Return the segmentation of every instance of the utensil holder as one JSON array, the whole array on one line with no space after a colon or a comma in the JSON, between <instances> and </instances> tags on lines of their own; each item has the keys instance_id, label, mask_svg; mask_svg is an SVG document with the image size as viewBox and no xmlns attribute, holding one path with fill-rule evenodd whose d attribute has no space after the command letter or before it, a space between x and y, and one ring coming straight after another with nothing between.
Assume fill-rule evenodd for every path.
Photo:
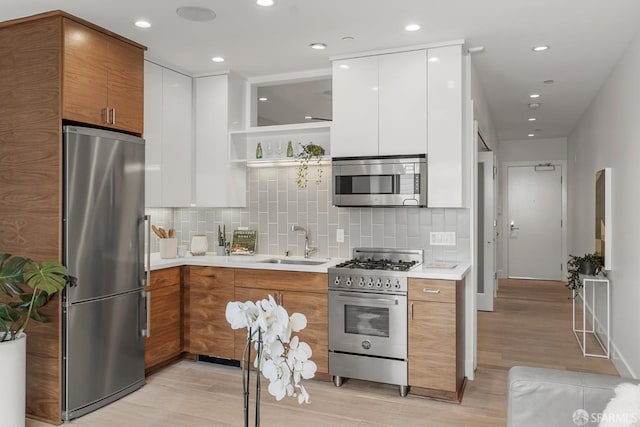
<instances>
[{"instance_id":1,"label":"utensil holder","mask_svg":"<svg viewBox=\"0 0 640 427\"><path fill-rule=\"evenodd\" d=\"M177 250L177 238L164 238L159 240L160 258L167 259L172 258L176 258Z\"/></svg>"}]
</instances>

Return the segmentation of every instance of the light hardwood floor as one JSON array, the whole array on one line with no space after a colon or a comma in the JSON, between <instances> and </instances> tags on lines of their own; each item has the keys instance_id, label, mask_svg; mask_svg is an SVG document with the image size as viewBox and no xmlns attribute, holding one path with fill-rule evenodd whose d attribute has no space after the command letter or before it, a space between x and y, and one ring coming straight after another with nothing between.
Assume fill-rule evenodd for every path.
<instances>
[{"instance_id":1,"label":"light hardwood floor","mask_svg":"<svg viewBox=\"0 0 640 427\"><path fill-rule=\"evenodd\" d=\"M505 398L507 373L510 366L525 365L612 374L617 374L610 360L582 357L571 328L571 307L570 294L562 283L513 280L502 280L500 285L495 312L478 314L478 367L475 380L468 382L461 405L446 403L413 396L402 398L397 395L397 387L353 380L347 382L339 389L329 382L309 381L307 387L311 397L311 405L298 405L293 398L277 402L264 390L262 394L262 426L356 426L360 427L405 426L444 426L497 427L505 424ZM107 407L73 421L70 425L99 427L159 427L242 426L242 405L240 371L236 368L184 360L149 377L147 385L140 390ZM48 427L48 425L28 419L26 427Z\"/></svg>"}]
</instances>

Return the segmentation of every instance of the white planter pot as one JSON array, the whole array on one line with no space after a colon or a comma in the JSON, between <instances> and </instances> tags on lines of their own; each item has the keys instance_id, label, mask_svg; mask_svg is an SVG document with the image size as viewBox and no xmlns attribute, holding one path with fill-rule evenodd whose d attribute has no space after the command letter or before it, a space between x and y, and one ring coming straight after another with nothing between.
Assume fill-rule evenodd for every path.
<instances>
[{"instance_id":1,"label":"white planter pot","mask_svg":"<svg viewBox=\"0 0 640 427\"><path fill-rule=\"evenodd\" d=\"M22 334L16 340L10 341L0 342L0 360L2 364L3 389L2 398L0 398L0 416L2 426L21 427L25 427L25 404L26 396L25 392L26 380L26 335Z\"/></svg>"}]
</instances>

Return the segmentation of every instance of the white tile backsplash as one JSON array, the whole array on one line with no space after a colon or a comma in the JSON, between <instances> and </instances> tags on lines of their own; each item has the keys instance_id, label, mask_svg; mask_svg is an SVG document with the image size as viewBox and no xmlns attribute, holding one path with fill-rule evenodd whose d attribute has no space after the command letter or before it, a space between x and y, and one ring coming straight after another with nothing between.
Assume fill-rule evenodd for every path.
<instances>
[{"instance_id":1,"label":"white tile backsplash","mask_svg":"<svg viewBox=\"0 0 640 427\"><path fill-rule=\"evenodd\" d=\"M322 166L322 182L316 185L314 165L307 187L300 190L296 184L296 167L270 168L248 168L247 208L196 208L146 209L152 216L152 223L167 229L172 227L176 229L179 244L189 247L191 238L195 234L206 234L211 252L217 245L217 227L226 224L226 238L230 241L234 229L242 226L258 230L258 253L283 256L288 249L291 255L304 255L304 234L289 231L291 225L297 224L311 230L312 246L319 248L315 256L349 258L353 247L398 247L421 248L425 250L425 261L445 261L470 262L470 215L468 209L384 208L338 208L331 205L330 186L326 180L331 180L330 166ZM444 247L429 246L429 234L433 231L456 231L456 245ZM345 241L341 243L336 242L336 231L339 227L345 232ZM154 253L158 251L158 239L152 236L151 246Z\"/></svg>"}]
</instances>

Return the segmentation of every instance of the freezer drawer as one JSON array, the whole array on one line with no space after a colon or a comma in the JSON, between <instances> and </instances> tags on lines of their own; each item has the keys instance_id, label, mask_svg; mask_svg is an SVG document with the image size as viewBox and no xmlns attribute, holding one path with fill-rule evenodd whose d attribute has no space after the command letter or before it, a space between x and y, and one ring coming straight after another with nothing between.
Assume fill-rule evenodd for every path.
<instances>
[{"instance_id":1,"label":"freezer drawer","mask_svg":"<svg viewBox=\"0 0 640 427\"><path fill-rule=\"evenodd\" d=\"M64 333L63 386L63 420L72 419L106 405L144 385L144 338L141 331L146 317L142 292L133 292L108 298L70 305L63 310Z\"/></svg>"}]
</instances>

